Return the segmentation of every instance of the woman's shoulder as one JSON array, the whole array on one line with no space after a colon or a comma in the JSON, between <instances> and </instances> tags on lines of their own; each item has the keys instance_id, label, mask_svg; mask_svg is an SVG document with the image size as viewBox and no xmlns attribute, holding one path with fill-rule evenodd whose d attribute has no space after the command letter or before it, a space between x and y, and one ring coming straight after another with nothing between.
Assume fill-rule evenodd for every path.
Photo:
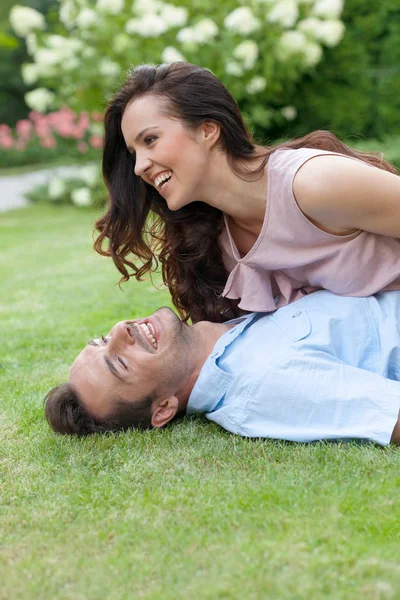
<instances>
[{"instance_id":1,"label":"woman's shoulder","mask_svg":"<svg viewBox=\"0 0 400 600\"><path fill-rule=\"evenodd\" d=\"M331 151L313 148L304 147L295 149L287 147L278 147L275 151L271 153L268 163L268 168L278 170L298 169L303 164L312 158L321 155L327 155L331 154L341 156L343 155Z\"/></svg>"}]
</instances>

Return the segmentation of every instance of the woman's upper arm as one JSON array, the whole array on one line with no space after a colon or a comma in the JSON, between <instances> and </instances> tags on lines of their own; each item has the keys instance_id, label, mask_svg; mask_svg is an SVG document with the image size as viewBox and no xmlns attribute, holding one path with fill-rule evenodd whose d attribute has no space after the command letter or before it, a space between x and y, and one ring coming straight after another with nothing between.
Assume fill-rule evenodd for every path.
<instances>
[{"instance_id":1,"label":"woman's upper arm","mask_svg":"<svg viewBox=\"0 0 400 600\"><path fill-rule=\"evenodd\" d=\"M318 155L309 160L300 167L293 180L293 192L300 209L312 222L322 229L331 233L342 235L358 229L400 238L400 177L349 157L334 155Z\"/></svg>"}]
</instances>

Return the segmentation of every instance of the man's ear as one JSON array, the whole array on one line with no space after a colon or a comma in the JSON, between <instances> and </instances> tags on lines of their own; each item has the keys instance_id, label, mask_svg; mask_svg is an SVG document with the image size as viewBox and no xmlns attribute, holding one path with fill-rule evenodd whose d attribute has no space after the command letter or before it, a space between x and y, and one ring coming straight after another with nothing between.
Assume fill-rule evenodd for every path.
<instances>
[{"instance_id":1,"label":"man's ear","mask_svg":"<svg viewBox=\"0 0 400 600\"><path fill-rule=\"evenodd\" d=\"M155 404L152 415L151 422L152 426L156 428L161 428L174 418L178 411L179 406L179 402L176 396L172 396L167 398L162 401Z\"/></svg>"},{"instance_id":2,"label":"man's ear","mask_svg":"<svg viewBox=\"0 0 400 600\"><path fill-rule=\"evenodd\" d=\"M215 145L218 141L220 137L220 129L221 129L219 124L213 121L206 121L201 124L203 140L210 148Z\"/></svg>"}]
</instances>

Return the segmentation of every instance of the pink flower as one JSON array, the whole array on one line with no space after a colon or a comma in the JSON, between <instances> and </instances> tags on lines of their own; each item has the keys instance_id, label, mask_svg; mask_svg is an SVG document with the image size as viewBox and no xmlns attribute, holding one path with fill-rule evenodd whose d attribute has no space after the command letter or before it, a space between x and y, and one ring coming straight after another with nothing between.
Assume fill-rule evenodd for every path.
<instances>
[{"instance_id":1,"label":"pink flower","mask_svg":"<svg viewBox=\"0 0 400 600\"><path fill-rule=\"evenodd\" d=\"M0 139L0 145L5 149L9 149L13 147L14 145L14 141L12 137L10 136L2 136Z\"/></svg>"},{"instance_id":2,"label":"pink flower","mask_svg":"<svg viewBox=\"0 0 400 600\"><path fill-rule=\"evenodd\" d=\"M8 125L4 124L0 124L0 134L1 136L5 135L10 136L12 132L11 133L11 129Z\"/></svg>"},{"instance_id":3,"label":"pink flower","mask_svg":"<svg viewBox=\"0 0 400 600\"><path fill-rule=\"evenodd\" d=\"M103 117L102 113L101 113L97 111L93 111L91 114L92 120L95 122L99 122L103 121Z\"/></svg>"},{"instance_id":4,"label":"pink flower","mask_svg":"<svg viewBox=\"0 0 400 600\"><path fill-rule=\"evenodd\" d=\"M96 135L92 135L91 137L90 135L89 141L92 147L96 149L99 149L103 147L103 140L102 136Z\"/></svg>"},{"instance_id":5,"label":"pink flower","mask_svg":"<svg viewBox=\"0 0 400 600\"><path fill-rule=\"evenodd\" d=\"M40 145L44 148L52 148L56 147L57 143L55 138L53 136L49 135L50 136L44 137L40 140Z\"/></svg>"},{"instance_id":6,"label":"pink flower","mask_svg":"<svg viewBox=\"0 0 400 600\"><path fill-rule=\"evenodd\" d=\"M83 141L79 141L77 144L77 148L79 152L84 153L88 152L89 148L88 144L87 143Z\"/></svg>"},{"instance_id":7,"label":"pink flower","mask_svg":"<svg viewBox=\"0 0 400 600\"><path fill-rule=\"evenodd\" d=\"M19 136L26 138L28 138L31 132L33 127L32 122L27 119L25 119L17 122L16 126L16 130Z\"/></svg>"},{"instance_id":8,"label":"pink flower","mask_svg":"<svg viewBox=\"0 0 400 600\"><path fill-rule=\"evenodd\" d=\"M51 130L47 123L36 123L35 129L35 133L40 137L43 138L50 136L51 132Z\"/></svg>"}]
</instances>

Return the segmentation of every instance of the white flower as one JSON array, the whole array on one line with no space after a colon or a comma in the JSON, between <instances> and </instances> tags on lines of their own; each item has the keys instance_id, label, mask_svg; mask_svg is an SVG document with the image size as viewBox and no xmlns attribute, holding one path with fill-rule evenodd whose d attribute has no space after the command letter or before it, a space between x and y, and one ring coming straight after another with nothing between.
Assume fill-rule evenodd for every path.
<instances>
[{"instance_id":1,"label":"white flower","mask_svg":"<svg viewBox=\"0 0 400 600\"><path fill-rule=\"evenodd\" d=\"M296 0L281 0L280 2L276 3L267 15L267 21L271 23L278 23L284 27L289 28L293 27L297 20L299 16L299 11Z\"/></svg>"},{"instance_id":2,"label":"white flower","mask_svg":"<svg viewBox=\"0 0 400 600\"><path fill-rule=\"evenodd\" d=\"M31 33L26 36L25 41L28 54L32 56L35 52L37 49L37 38L35 34Z\"/></svg>"},{"instance_id":3,"label":"white flower","mask_svg":"<svg viewBox=\"0 0 400 600\"><path fill-rule=\"evenodd\" d=\"M92 188L99 182L100 176L99 169L97 165L89 165L82 167L79 171L79 175L86 185Z\"/></svg>"},{"instance_id":4,"label":"white flower","mask_svg":"<svg viewBox=\"0 0 400 600\"><path fill-rule=\"evenodd\" d=\"M218 27L212 19L208 18L203 18L194 25L194 30L197 37L199 43L207 43L213 41L216 36L218 35L219 31Z\"/></svg>"},{"instance_id":5,"label":"white flower","mask_svg":"<svg viewBox=\"0 0 400 600\"><path fill-rule=\"evenodd\" d=\"M167 46L163 51L161 55L161 56L163 63L171 63L180 61L184 61L186 60L184 56L175 48L171 46Z\"/></svg>"},{"instance_id":6,"label":"white flower","mask_svg":"<svg viewBox=\"0 0 400 600\"><path fill-rule=\"evenodd\" d=\"M38 72L37 65L30 63L26 63L21 66L21 72L22 78L24 82L27 86L29 86L36 82L38 78Z\"/></svg>"},{"instance_id":7,"label":"white flower","mask_svg":"<svg viewBox=\"0 0 400 600\"><path fill-rule=\"evenodd\" d=\"M73 53L78 52L82 49L83 43L80 39L58 35L53 35L47 36L46 41L47 45L51 48L57 50L61 50L65 56L69 56Z\"/></svg>"},{"instance_id":8,"label":"white flower","mask_svg":"<svg viewBox=\"0 0 400 600\"><path fill-rule=\"evenodd\" d=\"M344 0L317 0L312 8L312 13L317 16L325 18L336 19L341 15L343 8Z\"/></svg>"},{"instance_id":9,"label":"white flower","mask_svg":"<svg viewBox=\"0 0 400 600\"><path fill-rule=\"evenodd\" d=\"M92 203L92 199L89 187L81 187L72 191L71 196L72 201L76 206L81 207L89 207Z\"/></svg>"},{"instance_id":10,"label":"white flower","mask_svg":"<svg viewBox=\"0 0 400 600\"><path fill-rule=\"evenodd\" d=\"M103 126L102 122L95 122L90 125L90 133L97 136L103 136L104 131L103 130Z\"/></svg>"},{"instance_id":11,"label":"white flower","mask_svg":"<svg viewBox=\"0 0 400 600\"><path fill-rule=\"evenodd\" d=\"M266 88L267 82L267 81L264 77L260 76L256 76L249 80L249 81L246 87L246 91L250 94L254 94L258 93L262 91Z\"/></svg>"},{"instance_id":12,"label":"white flower","mask_svg":"<svg viewBox=\"0 0 400 600\"><path fill-rule=\"evenodd\" d=\"M321 27L322 21L319 19L312 17L301 20L297 25L297 30L302 32L307 35L311 36L318 39L319 33Z\"/></svg>"},{"instance_id":13,"label":"white flower","mask_svg":"<svg viewBox=\"0 0 400 600\"><path fill-rule=\"evenodd\" d=\"M97 0L96 5L96 9L101 12L110 14L115 15L119 15L124 7L124 0Z\"/></svg>"},{"instance_id":14,"label":"white flower","mask_svg":"<svg viewBox=\"0 0 400 600\"><path fill-rule=\"evenodd\" d=\"M55 99L55 94L46 88L37 88L25 94L24 98L27 105L34 110L43 113L52 105Z\"/></svg>"},{"instance_id":15,"label":"white flower","mask_svg":"<svg viewBox=\"0 0 400 600\"><path fill-rule=\"evenodd\" d=\"M297 115L297 111L296 107L292 106L285 106L280 111L286 120L291 121L295 119Z\"/></svg>"},{"instance_id":16,"label":"white flower","mask_svg":"<svg viewBox=\"0 0 400 600\"><path fill-rule=\"evenodd\" d=\"M303 61L306 66L312 67L319 63L322 57L322 48L318 43L314 42L308 42L303 48L302 52L303 54Z\"/></svg>"},{"instance_id":17,"label":"white flower","mask_svg":"<svg viewBox=\"0 0 400 600\"><path fill-rule=\"evenodd\" d=\"M233 60L228 60L225 65L225 71L227 74L239 77L243 75L245 73L241 64Z\"/></svg>"},{"instance_id":18,"label":"white flower","mask_svg":"<svg viewBox=\"0 0 400 600\"><path fill-rule=\"evenodd\" d=\"M129 19L125 24L125 29L126 33L131 34L135 34L140 32L141 26L141 19L135 18L131 19Z\"/></svg>"},{"instance_id":19,"label":"white flower","mask_svg":"<svg viewBox=\"0 0 400 600\"><path fill-rule=\"evenodd\" d=\"M48 190L49 198L53 200L55 200L59 198L65 194L66 188L65 182L60 178L58 177L54 177L49 181Z\"/></svg>"},{"instance_id":20,"label":"white flower","mask_svg":"<svg viewBox=\"0 0 400 600\"><path fill-rule=\"evenodd\" d=\"M301 53L307 42L306 36L302 32L294 31L287 31L282 34L279 40L277 47L277 51L279 59L285 60L290 57L297 54Z\"/></svg>"},{"instance_id":21,"label":"white flower","mask_svg":"<svg viewBox=\"0 0 400 600\"><path fill-rule=\"evenodd\" d=\"M183 44L204 44L212 42L219 32L217 25L211 19L205 18L200 21L193 26L184 28L179 31L176 37L177 41Z\"/></svg>"},{"instance_id":22,"label":"white flower","mask_svg":"<svg viewBox=\"0 0 400 600\"><path fill-rule=\"evenodd\" d=\"M180 7L175 6L170 4L163 4L160 8L160 15L161 17L169 27L182 27L187 24L188 16L188 12L186 8Z\"/></svg>"},{"instance_id":23,"label":"white flower","mask_svg":"<svg viewBox=\"0 0 400 600\"><path fill-rule=\"evenodd\" d=\"M113 40L113 50L117 53L121 53L127 50L131 47L132 43L132 42L129 36L124 33L119 33L121 34L116 35Z\"/></svg>"},{"instance_id":24,"label":"white flower","mask_svg":"<svg viewBox=\"0 0 400 600\"><path fill-rule=\"evenodd\" d=\"M233 51L233 57L238 60L241 61L245 70L250 70L255 66L257 59L259 55L259 49L257 43L252 40L246 40L238 45Z\"/></svg>"},{"instance_id":25,"label":"white flower","mask_svg":"<svg viewBox=\"0 0 400 600\"><path fill-rule=\"evenodd\" d=\"M193 27L185 27L179 31L176 37L177 41L185 45L196 43L197 43L197 36L195 31Z\"/></svg>"},{"instance_id":26,"label":"white flower","mask_svg":"<svg viewBox=\"0 0 400 600\"><path fill-rule=\"evenodd\" d=\"M114 78L120 74L121 68L119 64L113 61L107 57L105 57L100 61L99 68L99 72L102 76L107 77Z\"/></svg>"},{"instance_id":27,"label":"white flower","mask_svg":"<svg viewBox=\"0 0 400 600\"><path fill-rule=\"evenodd\" d=\"M86 46L82 51L82 56L83 58L90 59L96 56L96 49L90 46Z\"/></svg>"},{"instance_id":28,"label":"white flower","mask_svg":"<svg viewBox=\"0 0 400 600\"><path fill-rule=\"evenodd\" d=\"M46 69L48 67L52 67L60 63L60 58L58 54L52 50L45 48L39 48L35 53L34 57L37 65L41 71Z\"/></svg>"},{"instance_id":29,"label":"white flower","mask_svg":"<svg viewBox=\"0 0 400 600\"><path fill-rule=\"evenodd\" d=\"M79 13L76 19L76 23L79 28L84 29L90 28L94 25L99 21L97 13L93 10L85 6Z\"/></svg>"},{"instance_id":30,"label":"white flower","mask_svg":"<svg viewBox=\"0 0 400 600\"><path fill-rule=\"evenodd\" d=\"M14 5L11 9L9 15L9 21L16 34L21 37L25 37L31 32L38 29L43 30L46 25L44 15L34 9L29 7L18 5Z\"/></svg>"},{"instance_id":31,"label":"white flower","mask_svg":"<svg viewBox=\"0 0 400 600\"><path fill-rule=\"evenodd\" d=\"M336 46L342 39L345 32L345 27L343 22L339 20L328 20L321 23L321 26L318 34L318 38L321 42L330 47Z\"/></svg>"},{"instance_id":32,"label":"white flower","mask_svg":"<svg viewBox=\"0 0 400 600\"><path fill-rule=\"evenodd\" d=\"M248 35L259 29L261 25L261 23L259 19L255 17L250 7L239 7L228 14L224 21L225 27L234 33L237 33L243 35Z\"/></svg>"},{"instance_id":33,"label":"white flower","mask_svg":"<svg viewBox=\"0 0 400 600\"><path fill-rule=\"evenodd\" d=\"M129 34L137 33L143 37L157 37L161 34L165 32L168 28L167 24L163 21L161 17L155 14L146 15L139 19L131 19L126 22L125 27L125 31Z\"/></svg>"},{"instance_id":34,"label":"white flower","mask_svg":"<svg viewBox=\"0 0 400 600\"><path fill-rule=\"evenodd\" d=\"M74 4L71 0L61 0L61 3L59 11L59 15L60 21L64 24L66 28L70 29L74 26L76 17L78 12Z\"/></svg>"},{"instance_id":35,"label":"white flower","mask_svg":"<svg viewBox=\"0 0 400 600\"><path fill-rule=\"evenodd\" d=\"M152 13L154 14L159 12L162 8L163 2L159 0L135 0L132 4L132 12L139 15L143 15Z\"/></svg>"}]
</instances>

